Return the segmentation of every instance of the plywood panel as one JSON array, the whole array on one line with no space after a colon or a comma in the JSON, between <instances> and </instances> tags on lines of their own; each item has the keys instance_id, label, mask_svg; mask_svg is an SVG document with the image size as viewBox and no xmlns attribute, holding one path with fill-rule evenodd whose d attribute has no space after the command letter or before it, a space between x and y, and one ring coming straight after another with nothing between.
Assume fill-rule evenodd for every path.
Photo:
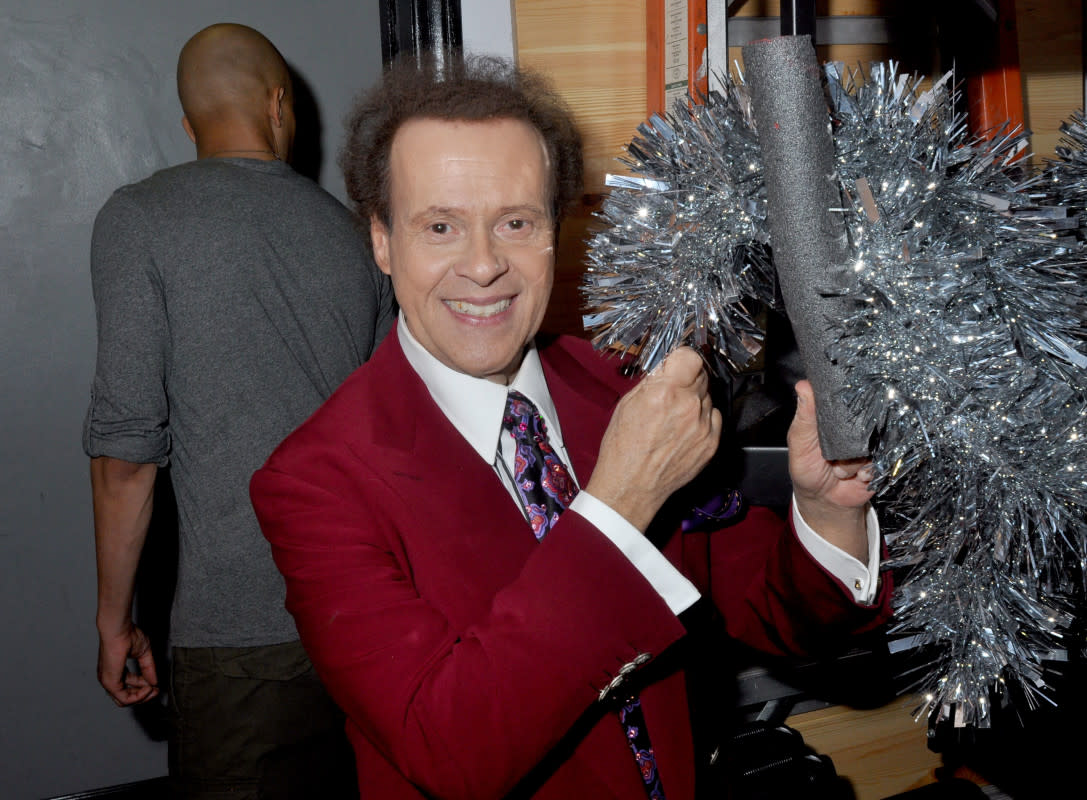
<instances>
[{"instance_id":1,"label":"plywood panel","mask_svg":"<svg viewBox=\"0 0 1087 800\"><path fill-rule=\"evenodd\" d=\"M1080 0L1016 0L1020 64L1022 74L1026 124L1033 132L1032 149L1038 158L1052 158L1059 138L1059 124L1084 105L1081 45L1082 29L1082 5Z\"/></svg>"},{"instance_id":2,"label":"plywood panel","mask_svg":"<svg viewBox=\"0 0 1087 800\"><path fill-rule=\"evenodd\" d=\"M555 286L543 329L548 332L582 334L579 286L584 266L585 242L592 222L592 212L598 205L606 173L624 171L616 160L645 118L646 96L646 16L644 0L594 0L585 3L568 0L516 0L514 8L519 63L547 72L572 109L585 140L585 179L587 200L563 226L557 252Z\"/></svg>"},{"instance_id":3,"label":"plywood panel","mask_svg":"<svg viewBox=\"0 0 1087 800\"><path fill-rule=\"evenodd\" d=\"M569 0L517 0L514 6L519 63L541 69L548 73L572 107L585 139L586 163L586 192L602 192L604 175L619 168L615 161L645 116L646 34L644 0L594 0L590 2L573 2Z\"/></svg>"},{"instance_id":4,"label":"plywood panel","mask_svg":"<svg viewBox=\"0 0 1087 800\"><path fill-rule=\"evenodd\" d=\"M849 779L857 800L878 800L932 783L937 781L937 770L943 767L942 757L927 748L927 727L925 721L914 722L910 712L916 703L909 698L900 698L883 707L870 710L859 710L836 706L795 715L786 722L802 733L806 743L818 752L831 758L839 775Z\"/></svg>"},{"instance_id":5,"label":"plywood panel","mask_svg":"<svg viewBox=\"0 0 1087 800\"><path fill-rule=\"evenodd\" d=\"M907 0L816 0L816 16L874 15L889 14L904 6ZM736 16L779 16L781 4L779 0L743 0L733 5L733 11Z\"/></svg>"}]
</instances>

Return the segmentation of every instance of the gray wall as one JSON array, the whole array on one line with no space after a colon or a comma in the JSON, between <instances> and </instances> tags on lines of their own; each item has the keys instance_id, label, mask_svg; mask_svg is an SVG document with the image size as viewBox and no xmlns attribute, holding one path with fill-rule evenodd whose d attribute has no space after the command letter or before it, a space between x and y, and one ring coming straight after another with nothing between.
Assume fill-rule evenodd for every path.
<instances>
[{"instance_id":1,"label":"gray wall","mask_svg":"<svg viewBox=\"0 0 1087 800\"><path fill-rule=\"evenodd\" d=\"M370 83L381 69L377 0L325 0L312 4L270 0L0 0L0 795L7 799L41 798L163 775L166 769L166 746L150 738L131 710L116 708L96 682L95 577L88 468L80 446L80 428L94 363L95 329L87 259L93 215L115 187L142 177L157 168L192 158L192 148L181 127L173 77L178 49L193 32L213 22L232 21L253 25L271 38L312 91L323 122L321 182L342 200L342 184L334 164L344 114L356 90Z\"/></svg>"}]
</instances>

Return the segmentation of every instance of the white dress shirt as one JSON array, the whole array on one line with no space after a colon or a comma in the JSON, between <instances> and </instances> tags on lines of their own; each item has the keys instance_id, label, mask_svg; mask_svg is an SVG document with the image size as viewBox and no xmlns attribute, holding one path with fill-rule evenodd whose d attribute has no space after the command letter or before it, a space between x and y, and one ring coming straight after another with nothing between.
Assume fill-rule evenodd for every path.
<instances>
[{"instance_id":1,"label":"white dress shirt","mask_svg":"<svg viewBox=\"0 0 1087 800\"><path fill-rule=\"evenodd\" d=\"M425 384L436 404L481 458L492 466L516 503L520 503L512 478L515 447L512 437L501 435L508 391L517 390L536 405L547 427L549 441L568 468L576 484L580 484L563 442L561 427L534 344L529 347L518 373L508 386L460 373L444 365L422 347L411 333L401 311L397 332L400 344L407 360ZM584 517L612 541L659 593L674 613L678 614L693 605L700 597L699 592L647 538L624 518L602 501L581 489L569 507ZM878 522L874 511L869 510L867 518L869 557L868 566L821 537L806 524L798 512L794 499L792 512L794 527L802 544L819 563L849 589L858 603L870 604L875 596L879 559Z\"/></svg>"}]
</instances>

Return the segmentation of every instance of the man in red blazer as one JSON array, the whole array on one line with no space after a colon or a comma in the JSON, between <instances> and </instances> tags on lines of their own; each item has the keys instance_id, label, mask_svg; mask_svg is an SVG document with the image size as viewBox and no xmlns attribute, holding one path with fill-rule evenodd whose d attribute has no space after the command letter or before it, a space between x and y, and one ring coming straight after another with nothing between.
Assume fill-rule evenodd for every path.
<instances>
[{"instance_id":1,"label":"man in red blazer","mask_svg":"<svg viewBox=\"0 0 1087 800\"><path fill-rule=\"evenodd\" d=\"M580 143L569 114L538 79L494 60L394 68L356 107L342 161L350 193L371 234L376 262L391 277L402 312L395 334L254 474L251 497L288 589L287 604L317 671L348 716L363 798L695 798L695 757L682 652L686 629L678 616L703 597L714 601L731 636L772 652L810 651L820 640L868 628L885 619L889 586L878 581L879 530L870 508L865 464L828 464L819 451L810 386L798 384L798 411L789 436L794 501L790 525L762 508L748 508L714 532L678 530L719 442L721 418L709 400L701 359L690 349L676 350L657 371L635 385L581 339L536 340L552 287L554 242L561 213L580 194ZM510 390L532 402L552 447L582 490L539 540L518 498L518 451L501 429ZM615 710L623 701L639 705L652 745L631 755L634 735Z\"/></svg>"}]
</instances>

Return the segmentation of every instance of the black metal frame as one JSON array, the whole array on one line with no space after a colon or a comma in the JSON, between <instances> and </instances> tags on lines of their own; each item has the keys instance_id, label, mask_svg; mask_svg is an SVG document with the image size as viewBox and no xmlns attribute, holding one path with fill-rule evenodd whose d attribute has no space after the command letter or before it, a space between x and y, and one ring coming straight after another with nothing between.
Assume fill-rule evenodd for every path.
<instances>
[{"instance_id":1,"label":"black metal frame","mask_svg":"<svg viewBox=\"0 0 1087 800\"><path fill-rule=\"evenodd\" d=\"M387 65L403 53L418 54L425 51L441 52L460 49L462 45L462 26L460 0L380 0L380 18L383 62Z\"/></svg>"},{"instance_id":2,"label":"black metal frame","mask_svg":"<svg viewBox=\"0 0 1087 800\"><path fill-rule=\"evenodd\" d=\"M816 31L815 0L782 0L780 12L781 28L781 35L785 36L794 35L808 35L814 38Z\"/></svg>"}]
</instances>

